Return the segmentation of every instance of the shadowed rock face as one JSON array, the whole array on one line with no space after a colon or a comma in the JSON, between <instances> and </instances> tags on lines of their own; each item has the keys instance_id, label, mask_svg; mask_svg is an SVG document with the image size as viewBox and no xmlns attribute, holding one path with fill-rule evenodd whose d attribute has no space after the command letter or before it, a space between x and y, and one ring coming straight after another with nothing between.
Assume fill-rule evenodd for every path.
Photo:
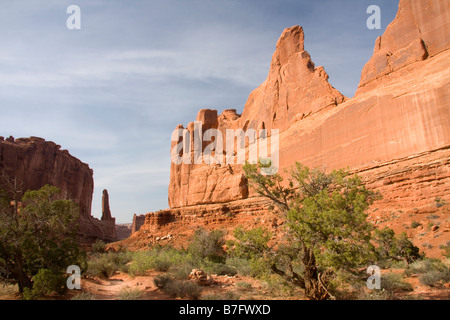
<instances>
[{"instance_id":1,"label":"shadowed rock face","mask_svg":"<svg viewBox=\"0 0 450 320\"><path fill-rule=\"evenodd\" d=\"M109 195L107 189L103 190L102 203L102 220L108 220L112 219L109 203Z\"/></svg>"},{"instance_id":2,"label":"shadowed rock face","mask_svg":"<svg viewBox=\"0 0 450 320\"><path fill-rule=\"evenodd\" d=\"M110 241L115 240L114 221L110 214L101 221L91 216L92 195L94 186L92 169L86 164L69 154L68 150L61 150L60 146L52 142L36 137L15 139L11 137L7 139L0 137L0 173L16 178L21 184L21 191L36 190L47 184L53 185L61 189L63 194L77 203L80 209L80 233L83 240L87 242L99 238Z\"/></svg>"}]
</instances>

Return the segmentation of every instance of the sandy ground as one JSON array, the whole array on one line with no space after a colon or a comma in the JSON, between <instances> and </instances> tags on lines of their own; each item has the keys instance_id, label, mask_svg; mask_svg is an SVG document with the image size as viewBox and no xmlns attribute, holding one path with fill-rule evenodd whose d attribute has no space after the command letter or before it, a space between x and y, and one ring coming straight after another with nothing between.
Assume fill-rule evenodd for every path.
<instances>
[{"instance_id":1,"label":"sandy ground","mask_svg":"<svg viewBox=\"0 0 450 320\"><path fill-rule=\"evenodd\" d=\"M104 278L83 278L81 282L82 290L69 290L67 294L63 296L53 296L47 298L54 300L68 300L81 293L89 293L97 300L119 300L123 289L137 289L142 293L139 300L173 300L173 298L156 287L153 282L154 277L163 273L155 271L150 271L144 276L130 277L128 274L119 272L116 273L108 279ZM301 290L292 294L285 294L274 291L274 289L267 286L261 281L250 277L232 276L213 276L215 284L202 287L202 299L208 298L211 299L216 298L228 300L304 300ZM436 287L422 286L416 274L404 279L411 284L414 290L411 292L400 292L395 294L395 299L445 300L450 300L450 283ZM21 298L17 293L17 286L4 286L0 285L0 300L18 300ZM397 273L403 273L403 269L391 270Z\"/></svg>"}]
</instances>

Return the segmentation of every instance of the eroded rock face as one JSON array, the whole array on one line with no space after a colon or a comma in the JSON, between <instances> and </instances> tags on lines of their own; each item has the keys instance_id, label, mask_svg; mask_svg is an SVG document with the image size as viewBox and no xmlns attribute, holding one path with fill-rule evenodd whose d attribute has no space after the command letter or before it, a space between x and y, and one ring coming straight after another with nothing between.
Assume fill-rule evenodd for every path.
<instances>
[{"instance_id":1,"label":"eroded rock face","mask_svg":"<svg viewBox=\"0 0 450 320\"><path fill-rule=\"evenodd\" d=\"M217 116L217 111L206 109L199 111L196 120L203 123L202 133L211 128L219 129L225 138L227 129L253 129L257 130L262 129L278 129L282 132L288 129L293 123L325 109L335 107L346 98L328 83L328 76L323 67L315 67L308 52L304 50L304 35L303 30L299 25L285 30L278 41L267 80L258 88L252 92L246 104L242 115L237 114L235 109L225 110L221 115ZM216 165L183 164L178 165L171 163L171 177L169 189L169 204L170 208L210 203L225 202L240 199L244 199L252 193L248 188L241 165L236 163ZM187 128L192 134L194 130L194 124L190 123ZM204 142L203 149L210 143ZM172 142L171 149L177 144ZM177 129L184 128L180 125ZM224 150L226 145L224 140Z\"/></svg>"},{"instance_id":2,"label":"eroded rock face","mask_svg":"<svg viewBox=\"0 0 450 320\"><path fill-rule=\"evenodd\" d=\"M15 139L11 137L6 139L0 138L0 173L17 178L22 185L21 190L36 190L47 184L53 185L61 189L61 191L78 204L80 209L80 234L86 242L99 238L110 241L115 240L115 220L109 216L101 221L91 216L92 195L94 186L92 169L86 164L69 154L68 150L61 150L61 146L49 141L36 137Z\"/></svg>"},{"instance_id":3,"label":"eroded rock face","mask_svg":"<svg viewBox=\"0 0 450 320\"><path fill-rule=\"evenodd\" d=\"M212 111L200 111L196 120L208 117L207 123L224 132L228 129L280 129L280 171L298 161L310 167L321 167L327 170L349 167L351 171L360 173L371 187L386 193L385 199L377 204L379 211L373 214L381 217L395 211L408 212L409 220L414 219L414 212L435 213L434 198L450 202L449 189L448 152L450 145L450 2L446 0L400 0L397 17L388 27L384 35L377 39L373 56L364 67L356 95L350 99L346 98L330 85L324 68L315 66L304 47L304 34L302 28L297 26L285 30L281 36L273 56L268 77L262 85L252 92L241 116L234 110L226 110L214 120ZM255 197L247 185L240 166L214 165L178 165L172 164L169 197L170 212L177 212L178 208L188 208L199 205L213 205ZM405 221L402 227L396 227L398 231L405 228ZM388 223L395 225L395 219Z\"/></svg>"},{"instance_id":4,"label":"eroded rock face","mask_svg":"<svg viewBox=\"0 0 450 320\"><path fill-rule=\"evenodd\" d=\"M346 98L328 83L328 76L323 67L316 67L309 54L304 47L304 33L302 27L295 26L285 30L278 41L272 60L268 77L264 83L250 94L242 115L237 126L243 129L251 128L258 129L263 126L267 129L277 129L283 131L290 127L293 123L303 118L327 108L336 106Z\"/></svg>"},{"instance_id":5,"label":"eroded rock face","mask_svg":"<svg viewBox=\"0 0 450 320\"><path fill-rule=\"evenodd\" d=\"M241 116L234 110L226 110L216 118L213 110L200 110L197 120L204 120L208 127L216 127L224 133L228 129L280 129L280 166L282 170L297 161L312 167L324 167L330 170L349 166L353 171L373 167L390 161L450 146L450 93L449 13L450 4L447 0L421 1L401 0L396 18L376 42L374 55L363 69L359 88L354 98L348 100L328 83L328 76L323 67L316 67L304 47L304 34L301 27L295 26L284 31L277 44L267 80L251 94ZM172 164L169 192L169 204L171 208L243 199L252 195L246 184L240 165L178 165Z\"/></svg>"},{"instance_id":6,"label":"eroded rock face","mask_svg":"<svg viewBox=\"0 0 450 320\"><path fill-rule=\"evenodd\" d=\"M112 219L111 212L109 204L109 195L107 189L103 190L102 201L102 220L108 220Z\"/></svg>"},{"instance_id":7,"label":"eroded rock face","mask_svg":"<svg viewBox=\"0 0 450 320\"><path fill-rule=\"evenodd\" d=\"M144 224L145 220L145 215L138 215L134 214L133 219L132 225L131 228L131 234L132 234L140 230L141 226Z\"/></svg>"},{"instance_id":8,"label":"eroded rock face","mask_svg":"<svg viewBox=\"0 0 450 320\"><path fill-rule=\"evenodd\" d=\"M386 79L388 74L406 67L416 62L421 61L448 50L448 42L450 38L450 6L448 1L444 0L425 0L421 1L405 0L401 0L396 18L387 28L383 36L379 37L376 42L373 56L363 69L358 94L361 94L375 87L379 87Z\"/></svg>"}]
</instances>

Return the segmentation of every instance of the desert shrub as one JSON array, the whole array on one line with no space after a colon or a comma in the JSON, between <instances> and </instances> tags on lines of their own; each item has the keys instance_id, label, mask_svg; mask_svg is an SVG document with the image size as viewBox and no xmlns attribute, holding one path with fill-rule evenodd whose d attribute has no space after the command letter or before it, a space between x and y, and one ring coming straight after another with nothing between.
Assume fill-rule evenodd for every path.
<instances>
[{"instance_id":1,"label":"desert shrub","mask_svg":"<svg viewBox=\"0 0 450 320\"><path fill-rule=\"evenodd\" d=\"M94 294L87 292L83 292L71 298L71 300L96 300L96 298Z\"/></svg>"},{"instance_id":2,"label":"desert shrub","mask_svg":"<svg viewBox=\"0 0 450 320\"><path fill-rule=\"evenodd\" d=\"M224 232L220 230L216 230L208 231L202 228L196 229L196 231L188 247L188 251L192 256L201 260L208 260L212 262L221 263L225 262L226 254L223 248L225 242L223 238L224 236Z\"/></svg>"},{"instance_id":3,"label":"desert shrub","mask_svg":"<svg viewBox=\"0 0 450 320\"><path fill-rule=\"evenodd\" d=\"M272 261L266 258L269 248L268 243L272 237L272 233L267 229L262 227L254 228L256 229L245 230L239 225L234 231L234 236L237 241L229 241L228 245L230 248L230 254L233 260L230 260L230 262L238 263L238 266L241 267L246 275L250 275L259 278L263 278L270 275Z\"/></svg>"},{"instance_id":4,"label":"desert shrub","mask_svg":"<svg viewBox=\"0 0 450 320\"><path fill-rule=\"evenodd\" d=\"M23 298L26 300L31 300L38 299L45 296L55 293L59 294L63 294L66 290L66 278L64 274L60 273L56 273L50 270L46 269L40 269L36 275L32 277L33 283L33 288L26 288L23 294Z\"/></svg>"},{"instance_id":5,"label":"desert shrub","mask_svg":"<svg viewBox=\"0 0 450 320\"><path fill-rule=\"evenodd\" d=\"M433 247L430 243L426 242L421 245L425 248L432 249Z\"/></svg>"},{"instance_id":6,"label":"desert shrub","mask_svg":"<svg viewBox=\"0 0 450 320\"><path fill-rule=\"evenodd\" d=\"M0 300L2 300L2 296L7 295L16 295L18 292L18 287L16 284L12 284L4 282L5 283L0 282Z\"/></svg>"},{"instance_id":7,"label":"desert shrub","mask_svg":"<svg viewBox=\"0 0 450 320\"><path fill-rule=\"evenodd\" d=\"M131 264L129 266L128 270L129 274L133 276L144 275L146 271L151 270L153 266L153 258L146 252L135 252L133 255Z\"/></svg>"},{"instance_id":8,"label":"desert shrub","mask_svg":"<svg viewBox=\"0 0 450 320\"><path fill-rule=\"evenodd\" d=\"M231 291L227 291L224 295L224 300L238 300L240 299L240 295L236 293Z\"/></svg>"},{"instance_id":9,"label":"desert shrub","mask_svg":"<svg viewBox=\"0 0 450 320\"><path fill-rule=\"evenodd\" d=\"M410 264L408 270L409 270L411 274L421 274L426 273L435 269L434 268L432 261L428 259L425 260L422 260L414 262L415 263Z\"/></svg>"},{"instance_id":10,"label":"desert shrub","mask_svg":"<svg viewBox=\"0 0 450 320\"><path fill-rule=\"evenodd\" d=\"M88 266L86 274L90 276L104 277L108 278L118 271L127 272L128 268L127 264L131 259L131 254L127 252L109 252L104 254L96 255L92 256L88 261Z\"/></svg>"},{"instance_id":11,"label":"desert shrub","mask_svg":"<svg viewBox=\"0 0 450 320\"><path fill-rule=\"evenodd\" d=\"M129 273L134 276L139 275L144 275L146 271L154 269L160 271L164 272L169 271L172 267L181 265L185 263L189 258L185 251L181 250L177 250L171 247L156 247L146 251L137 252L133 254L132 262L129 267Z\"/></svg>"},{"instance_id":12,"label":"desert shrub","mask_svg":"<svg viewBox=\"0 0 450 320\"><path fill-rule=\"evenodd\" d=\"M118 296L118 300L139 300L142 298L143 294L142 290L141 290L138 288L134 288L124 287L120 292Z\"/></svg>"},{"instance_id":13,"label":"desert shrub","mask_svg":"<svg viewBox=\"0 0 450 320\"><path fill-rule=\"evenodd\" d=\"M163 290L169 295L174 298L186 298L194 300L198 300L201 295L201 290L200 286L194 283L186 281L176 280L172 280L174 281L170 281L164 285Z\"/></svg>"},{"instance_id":14,"label":"desert shrub","mask_svg":"<svg viewBox=\"0 0 450 320\"><path fill-rule=\"evenodd\" d=\"M248 290L252 289L252 284L244 281L236 283L236 288L242 290Z\"/></svg>"},{"instance_id":15,"label":"desert shrub","mask_svg":"<svg viewBox=\"0 0 450 320\"><path fill-rule=\"evenodd\" d=\"M449 258L450 258L450 241L447 241L446 244L442 244L438 247L442 250L444 250L442 254L446 257Z\"/></svg>"},{"instance_id":16,"label":"desert shrub","mask_svg":"<svg viewBox=\"0 0 450 320\"><path fill-rule=\"evenodd\" d=\"M393 261L390 267L396 269L396 268L399 269L404 269L408 268L408 263L405 261Z\"/></svg>"},{"instance_id":17,"label":"desert shrub","mask_svg":"<svg viewBox=\"0 0 450 320\"><path fill-rule=\"evenodd\" d=\"M382 274L381 279L381 288L390 293L393 293L399 291L411 291L413 290L412 286L408 282L404 281L403 276L400 274L392 273L388 273L386 274Z\"/></svg>"},{"instance_id":18,"label":"desert shrub","mask_svg":"<svg viewBox=\"0 0 450 320\"><path fill-rule=\"evenodd\" d=\"M218 263L214 263L207 261L205 261L202 265L202 269L206 272L210 274L224 275L228 275L233 276L237 274L237 269L234 267L226 264Z\"/></svg>"},{"instance_id":19,"label":"desert shrub","mask_svg":"<svg viewBox=\"0 0 450 320\"><path fill-rule=\"evenodd\" d=\"M294 286L282 278L275 275L271 275L267 277L261 283L262 288L270 292L275 295L283 297L290 297L294 295L295 293L295 286Z\"/></svg>"},{"instance_id":20,"label":"desert shrub","mask_svg":"<svg viewBox=\"0 0 450 320\"><path fill-rule=\"evenodd\" d=\"M441 261L437 259L423 259L425 260L420 260L413 263L409 265L405 272L408 276L414 274L422 274L429 273L433 271L439 271L444 272L448 271L448 267Z\"/></svg>"},{"instance_id":21,"label":"desert shrub","mask_svg":"<svg viewBox=\"0 0 450 320\"><path fill-rule=\"evenodd\" d=\"M230 266L236 269L237 273L238 274L244 276L248 276L252 274L252 269L250 263L250 261L244 258L234 257L228 257L226 261L226 265Z\"/></svg>"},{"instance_id":22,"label":"desert shrub","mask_svg":"<svg viewBox=\"0 0 450 320\"><path fill-rule=\"evenodd\" d=\"M99 239L97 239L92 245L92 253L104 253L106 248L106 246L105 242Z\"/></svg>"},{"instance_id":23,"label":"desert shrub","mask_svg":"<svg viewBox=\"0 0 450 320\"><path fill-rule=\"evenodd\" d=\"M168 260L158 259L155 260L155 264L154 266L155 270L162 272L167 272L172 265L172 262Z\"/></svg>"},{"instance_id":24,"label":"desert shrub","mask_svg":"<svg viewBox=\"0 0 450 320\"><path fill-rule=\"evenodd\" d=\"M153 280L153 282L157 288L162 289L163 289L165 285L171 281L172 281L171 277L164 275L157 275Z\"/></svg>"},{"instance_id":25,"label":"desert shrub","mask_svg":"<svg viewBox=\"0 0 450 320\"><path fill-rule=\"evenodd\" d=\"M416 228L421 225L419 222L415 221L414 220L411 224L411 228Z\"/></svg>"},{"instance_id":26,"label":"desert shrub","mask_svg":"<svg viewBox=\"0 0 450 320\"><path fill-rule=\"evenodd\" d=\"M420 283L431 287L435 286L439 283L446 282L450 281L450 274L449 270L443 271L434 270L423 274L419 277Z\"/></svg>"},{"instance_id":27,"label":"desert shrub","mask_svg":"<svg viewBox=\"0 0 450 320\"><path fill-rule=\"evenodd\" d=\"M407 237L405 232L401 233L397 239L393 230L386 227L382 229L377 229L374 231L373 238L378 247L376 251L379 259L380 260L379 264L387 264L387 261L398 261L405 260L408 264L424 257L420 253L420 249L411 242Z\"/></svg>"},{"instance_id":28,"label":"desert shrub","mask_svg":"<svg viewBox=\"0 0 450 320\"><path fill-rule=\"evenodd\" d=\"M197 268L198 265L192 261L188 260L184 262L184 263L173 266L169 269L170 274L176 279L183 280L183 279L187 279L192 270Z\"/></svg>"}]
</instances>

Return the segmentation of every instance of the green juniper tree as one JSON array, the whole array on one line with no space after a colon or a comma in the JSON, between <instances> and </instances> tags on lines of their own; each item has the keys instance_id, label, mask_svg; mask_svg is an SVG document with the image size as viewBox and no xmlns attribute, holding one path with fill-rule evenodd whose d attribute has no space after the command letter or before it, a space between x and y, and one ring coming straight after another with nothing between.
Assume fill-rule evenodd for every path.
<instances>
[{"instance_id":1,"label":"green juniper tree","mask_svg":"<svg viewBox=\"0 0 450 320\"><path fill-rule=\"evenodd\" d=\"M245 232L239 228L235 233L236 240L234 250L242 256L246 256L252 259L262 259L272 271L291 283L304 289L307 298L315 300L331 299L330 286L337 271L345 270L352 271L352 269L365 264L373 257L374 248L370 241L373 227L367 220L366 209L379 196L371 191L367 190L358 176L352 176L345 170L336 170L328 174L318 169L311 170L297 162L290 172L290 181L286 187L283 183L283 179L279 174L271 175L261 175L261 168L265 166L261 162L257 165L245 164L244 169L247 178L258 194L271 199L276 207L280 210L286 221L286 233L281 241L272 246L268 245L270 238L263 229Z\"/></svg>"},{"instance_id":2,"label":"green juniper tree","mask_svg":"<svg viewBox=\"0 0 450 320\"><path fill-rule=\"evenodd\" d=\"M27 191L21 198L16 190L1 191L0 196L0 278L16 281L20 292L33 289L35 293L46 293L63 290L65 283L65 272L68 266L73 265L85 266L85 256L77 244L79 211L77 206L73 201L61 199L59 188L47 185L36 191ZM37 288L34 283L43 284L52 284L55 288Z\"/></svg>"}]
</instances>

